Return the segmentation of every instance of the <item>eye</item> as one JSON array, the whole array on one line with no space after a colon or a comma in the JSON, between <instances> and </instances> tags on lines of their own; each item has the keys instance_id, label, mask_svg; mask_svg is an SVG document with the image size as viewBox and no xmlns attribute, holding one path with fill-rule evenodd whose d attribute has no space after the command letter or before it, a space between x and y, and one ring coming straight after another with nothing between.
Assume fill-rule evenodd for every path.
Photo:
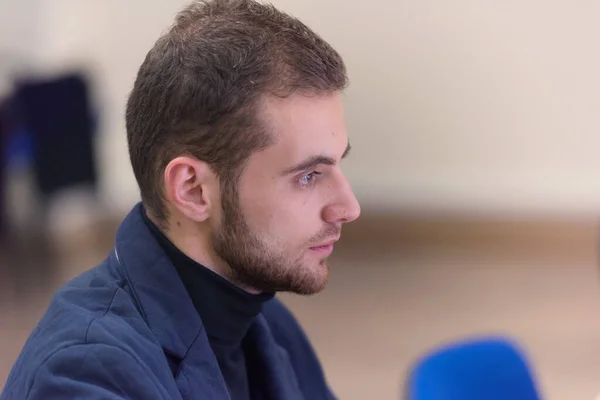
<instances>
[{"instance_id":1,"label":"eye","mask_svg":"<svg viewBox=\"0 0 600 400\"><path fill-rule=\"evenodd\" d=\"M298 181L301 186L305 187L309 186L313 183L316 178L316 176L321 175L321 173L316 171L311 172L311 173L303 175Z\"/></svg>"}]
</instances>

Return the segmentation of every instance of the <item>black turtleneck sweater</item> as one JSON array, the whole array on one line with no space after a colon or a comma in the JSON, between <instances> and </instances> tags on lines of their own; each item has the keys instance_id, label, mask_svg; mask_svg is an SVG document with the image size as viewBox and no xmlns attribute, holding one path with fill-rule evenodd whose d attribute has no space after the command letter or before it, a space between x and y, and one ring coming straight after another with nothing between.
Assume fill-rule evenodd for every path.
<instances>
[{"instance_id":1,"label":"black turtleneck sweater","mask_svg":"<svg viewBox=\"0 0 600 400\"><path fill-rule=\"evenodd\" d=\"M169 240L147 216L143 210L144 220L170 259L178 273L201 319L206 330L209 342L218 362L231 396L232 400L251 400L249 380L245 356L243 351L242 342L254 318L261 312L263 303L272 298L274 294L263 294L253 295L236 286L214 272L188 257L173 244Z\"/></svg>"}]
</instances>

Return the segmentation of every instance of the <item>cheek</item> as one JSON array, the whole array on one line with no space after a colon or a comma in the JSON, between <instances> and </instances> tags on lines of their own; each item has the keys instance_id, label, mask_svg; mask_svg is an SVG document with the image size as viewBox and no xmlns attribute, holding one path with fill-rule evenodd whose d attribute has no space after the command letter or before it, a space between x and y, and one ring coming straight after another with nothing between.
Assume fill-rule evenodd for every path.
<instances>
[{"instance_id":1,"label":"cheek","mask_svg":"<svg viewBox=\"0 0 600 400\"><path fill-rule=\"evenodd\" d=\"M308 239L314 235L315 229L311 229L311 225L315 225L313 216L309 217L301 205L286 201L280 197L276 200L264 198L262 202L252 202L247 204L246 213L246 220L251 230L266 242L272 245L282 247L280 250L285 252L285 248L300 246L304 244Z\"/></svg>"},{"instance_id":2,"label":"cheek","mask_svg":"<svg viewBox=\"0 0 600 400\"><path fill-rule=\"evenodd\" d=\"M255 225L268 220L275 204L276 194L273 187L270 183L268 179L259 179L259 177L253 177L253 179L248 178L244 179L238 189L238 193L240 201L240 206L247 221L251 222Z\"/></svg>"},{"instance_id":3,"label":"cheek","mask_svg":"<svg viewBox=\"0 0 600 400\"><path fill-rule=\"evenodd\" d=\"M281 212L278 208L274 196L270 196L264 193L258 193L253 196L249 196L241 197L241 208L246 222L251 232L263 240L270 242L280 234L280 224L282 220Z\"/></svg>"},{"instance_id":4,"label":"cheek","mask_svg":"<svg viewBox=\"0 0 600 400\"><path fill-rule=\"evenodd\" d=\"M278 208L273 214L269 222L269 236L273 237L274 241L286 246L291 250L299 248L304 248L309 240L319 231L321 227L318 216L315 215L315 211L305 209L302 205L294 204Z\"/></svg>"},{"instance_id":5,"label":"cheek","mask_svg":"<svg viewBox=\"0 0 600 400\"><path fill-rule=\"evenodd\" d=\"M250 230L270 243L277 243L288 246L302 246L322 228L322 201L317 190L296 191L286 182L276 182L268 179L264 179L260 182L255 181L252 185L247 185L248 181L240 187L240 204ZM261 188L261 190L254 190L254 188Z\"/></svg>"}]
</instances>

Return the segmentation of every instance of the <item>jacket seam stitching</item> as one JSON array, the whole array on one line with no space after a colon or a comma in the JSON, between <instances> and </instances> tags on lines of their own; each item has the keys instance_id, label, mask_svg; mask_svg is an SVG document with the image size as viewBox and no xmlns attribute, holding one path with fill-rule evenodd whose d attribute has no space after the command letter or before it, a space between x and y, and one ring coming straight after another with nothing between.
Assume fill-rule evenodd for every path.
<instances>
[{"instance_id":1,"label":"jacket seam stitching","mask_svg":"<svg viewBox=\"0 0 600 400\"><path fill-rule=\"evenodd\" d=\"M88 338L89 332L93 323L106 316L110 309L120 288L116 287L114 292L110 301L107 306L105 311L104 312L101 316L94 317L89 323L85 333L84 342L84 343L88 344Z\"/></svg>"}]
</instances>

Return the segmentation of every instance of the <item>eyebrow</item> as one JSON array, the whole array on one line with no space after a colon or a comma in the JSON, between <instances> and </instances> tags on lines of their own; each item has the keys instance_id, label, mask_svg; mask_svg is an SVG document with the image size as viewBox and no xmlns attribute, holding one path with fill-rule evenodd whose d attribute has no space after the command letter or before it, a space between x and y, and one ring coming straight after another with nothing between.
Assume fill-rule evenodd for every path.
<instances>
[{"instance_id":1,"label":"eyebrow","mask_svg":"<svg viewBox=\"0 0 600 400\"><path fill-rule=\"evenodd\" d=\"M334 165L337 163L335 159L327 156L320 155L316 155L308 158L300 163L287 169L283 173L283 175L286 175L307 170L315 167L319 165ZM349 153L351 149L350 143L348 143L346 148L341 158L345 158Z\"/></svg>"}]
</instances>

